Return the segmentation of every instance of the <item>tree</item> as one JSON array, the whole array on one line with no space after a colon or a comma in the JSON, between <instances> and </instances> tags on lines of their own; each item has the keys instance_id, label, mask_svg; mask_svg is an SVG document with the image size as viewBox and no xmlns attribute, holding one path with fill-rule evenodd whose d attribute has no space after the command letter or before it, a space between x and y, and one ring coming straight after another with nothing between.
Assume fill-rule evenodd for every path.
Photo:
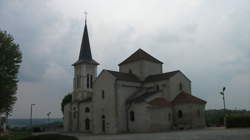
<instances>
[{"instance_id":1,"label":"tree","mask_svg":"<svg viewBox=\"0 0 250 140\"><path fill-rule=\"evenodd\" d=\"M65 95L61 103L61 108L63 114L64 112L64 106L72 101L72 94L68 94L66 95Z\"/></svg>"},{"instance_id":2,"label":"tree","mask_svg":"<svg viewBox=\"0 0 250 140\"><path fill-rule=\"evenodd\" d=\"M22 61L22 55L19 49L19 45L14 42L14 38L9 34L5 31L0 31L0 113L5 113L7 114L12 111L13 106L17 99L16 97L17 85L18 81L17 76L21 61Z\"/></svg>"}]
</instances>

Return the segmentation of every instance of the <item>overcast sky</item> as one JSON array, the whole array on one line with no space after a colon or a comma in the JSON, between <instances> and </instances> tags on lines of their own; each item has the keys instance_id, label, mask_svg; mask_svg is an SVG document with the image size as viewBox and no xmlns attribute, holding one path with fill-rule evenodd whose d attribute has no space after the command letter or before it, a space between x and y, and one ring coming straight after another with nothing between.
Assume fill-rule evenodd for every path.
<instances>
[{"instance_id":1,"label":"overcast sky","mask_svg":"<svg viewBox=\"0 0 250 140\"><path fill-rule=\"evenodd\" d=\"M84 11L88 11L88 27L93 58L101 64L98 67L98 72L104 69L118 70L118 64L140 47L163 62L165 72L176 70L181 70L188 78L192 80L192 94L201 98L207 101L206 109L220 109L223 107L222 98L219 94L223 86L227 86L226 93L226 104L229 109L250 109L250 0L244 0L127 0L69 0L0 0L0 30L6 30L14 36L16 43L20 44L21 50L23 54L23 60L19 75L19 81L17 94L18 100L15 106L12 117L17 118L29 118L30 104L35 102L34 113L34 117L39 118L46 117L46 112L52 112L52 117L62 117L60 109L60 104L64 95L72 91L73 69L71 65L77 60L79 53L84 24Z\"/></svg>"}]
</instances>

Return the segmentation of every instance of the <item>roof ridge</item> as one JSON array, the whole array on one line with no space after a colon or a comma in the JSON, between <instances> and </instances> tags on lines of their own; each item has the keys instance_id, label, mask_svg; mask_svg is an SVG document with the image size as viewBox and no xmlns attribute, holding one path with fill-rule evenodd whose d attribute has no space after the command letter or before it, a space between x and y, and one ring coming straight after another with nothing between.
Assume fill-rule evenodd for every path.
<instances>
[{"instance_id":1,"label":"roof ridge","mask_svg":"<svg viewBox=\"0 0 250 140\"><path fill-rule=\"evenodd\" d=\"M132 54L127 58L119 64L119 66L125 64L140 60L142 60L142 59L157 63L163 64L163 62L162 62L151 55L145 51L140 48Z\"/></svg>"},{"instance_id":2,"label":"roof ridge","mask_svg":"<svg viewBox=\"0 0 250 140\"><path fill-rule=\"evenodd\" d=\"M191 101L195 103L206 103L206 101L202 99L192 95L184 91L181 91L175 98L172 102L173 103L177 103L190 102Z\"/></svg>"},{"instance_id":3,"label":"roof ridge","mask_svg":"<svg viewBox=\"0 0 250 140\"><path fill-rule=\"evenodd\" d=\"M167 72L158 74L150 75L145 78L144 82L148 82L157 81L168 79L175 75L176 73L181 72L180 70L176 70L176 71Z\"/></svg>"}]
</instances>

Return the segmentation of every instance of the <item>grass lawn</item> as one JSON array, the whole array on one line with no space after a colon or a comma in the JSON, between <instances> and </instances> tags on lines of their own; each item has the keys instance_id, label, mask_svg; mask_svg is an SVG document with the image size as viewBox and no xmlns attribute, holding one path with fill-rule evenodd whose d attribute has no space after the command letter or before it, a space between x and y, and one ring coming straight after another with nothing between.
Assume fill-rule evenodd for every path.
<instances>
[{"instance_id":1,"label":"grass lawn","mask_svg":"<svg viewBox=\"0 0 250 140\"><path fill-rule=\"evenodd\" d=\"M31 132L25 131L27 132L11 132L13 133L9 136L2 136L1 135L0 140L20 140L27 137L31 136Z\"/></svg>"}]
</instances>

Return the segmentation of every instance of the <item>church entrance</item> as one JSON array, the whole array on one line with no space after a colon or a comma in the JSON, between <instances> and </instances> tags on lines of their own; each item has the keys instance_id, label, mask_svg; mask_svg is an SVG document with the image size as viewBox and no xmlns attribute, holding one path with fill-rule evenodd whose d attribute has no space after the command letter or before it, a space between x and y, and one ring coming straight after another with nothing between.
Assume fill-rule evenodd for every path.
<instances>
[{"instance_id":1,"label":"church entrance","mask_svg":"<svg viewBox=\"0 0 250 140\"><path fill-rule=\"evenodd\" d=\"M102 119L102 132L105 133L105 116L103 114Z\"/></svg>"},{"instance_id":2,"label":"church entrance","mask_svg":"<svg viewBox=\"0 0 250 140\"><path fill-rule=\"evenodd\" d=\"M90 120L87 118L85 121L85 129L88 130L90 129Z\"/></svg>"}]
</instances>

